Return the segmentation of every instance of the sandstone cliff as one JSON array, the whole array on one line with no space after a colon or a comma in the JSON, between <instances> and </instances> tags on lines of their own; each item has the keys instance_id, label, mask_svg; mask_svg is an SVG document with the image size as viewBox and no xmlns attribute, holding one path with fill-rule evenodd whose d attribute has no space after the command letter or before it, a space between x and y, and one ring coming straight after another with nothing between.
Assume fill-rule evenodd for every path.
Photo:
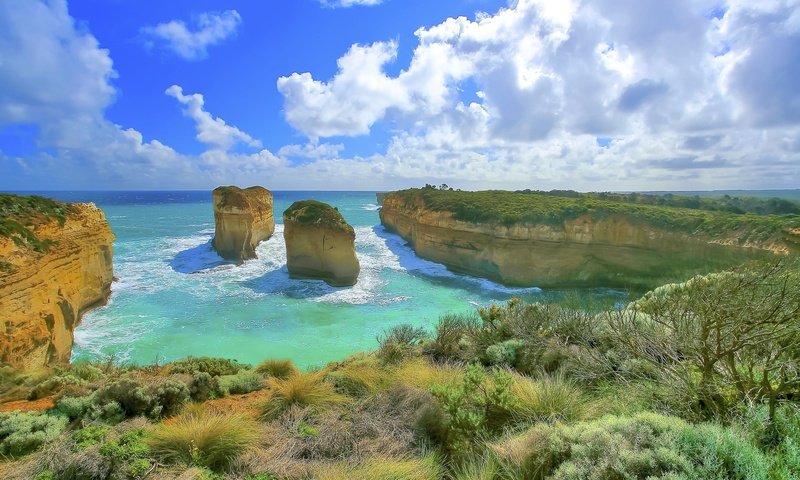
<instances>
[{"instance_id":1,"label":"sandstone cliff","mask_svg":"<svg viewBox=\"0 0 800 480\"><path fill-rule=\"evenodd\" d=\"M93 204L59 204L66 213L59 219L34 213L18 223L9 223L9 217L4 217L5 226L15 226L17 230L7 228L0 237L0 318L3 327L0 333L0 363L29 368L70 361L73 332L85 310L104 304L108 297L113 276L112 267L113 235L102 211ZM15 196L3 196L7 199Z\"/></svg>"},{"instance_id":2,"label":"sandstone cliff","mask_svg":"<svg viewBox=\"0 0 800 480\"><path fill-rule=\"evenodd\" d=\"M761 258L779 254L800 253L798 242L800 230L789 231L761 242L744 241L737 230L714 236L661 227L635 217L619 213L595 217L587 213L557 221L527 222L508 224L501 222L476 222L457 220L453 212L430 207L422 198L409 200L409 195L388 194L384 199L380 213L381 223L390 231L397 233L409 242L419 256L443 264L453 271L484 277L511 286L563 287L576 286L629 286L650 287L666 280L687 278L696 273L702 273L739 264L750 258Z\"/></svg>"},{"instance_id":3,"label":"sandstone cliff","mask_svg":"<svg viewBox=\"0 0 800 480\"><path fill-rule=\"evenodd\" d=\"M226 259L239 261L256 258L255 249L260 242L271 237L274 231L273 196L269 190L259 186L255 186L243 189L233 186L217 187L213 192L213 203L215 223L215 234L213 245L219 255Z\"/></svg>"},{"instance_id":4,"label":"sandstone cliff","mask_svg":"<svg viewBox=\"0 0 800 480\"><path fill-rule=\"evenodd\" d=\"M354 247L355 235L354 229L345 221L340 212L329 205L311 200L293 203L284 213L284 234L287 252L287 267L292 278L312 278L321 279L333 286L351 286L356 283L360 270Z\"/></svg>"}]
</instances>

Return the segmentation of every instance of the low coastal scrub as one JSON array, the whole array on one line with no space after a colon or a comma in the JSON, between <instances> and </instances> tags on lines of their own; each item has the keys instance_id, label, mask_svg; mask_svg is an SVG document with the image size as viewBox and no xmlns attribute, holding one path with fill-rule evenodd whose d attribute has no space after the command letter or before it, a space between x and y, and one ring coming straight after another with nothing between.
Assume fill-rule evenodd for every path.
<instances>
[{"instance_id":1,"label":"low coastal scrub","mask_svg":"<svg viewBox=\"0 0 800 480\"><path fill-rule=\"evenodd\" d=\"M800 478L800 342L800 277L796 263L750 265L655 289L627 305L606 307L528 303L516 299L478 309L474 314L445 314L431 330L403 324L379 335L377 349L306 372L283 360L266 361L255 367L224 359L190 358L168 364L139 367L100 363L37 371L0 370L0 408L11 405L31 412L0 413L0 473L9 479L291 479L568 479L623 478L770 480Z\"/></svg>"},{"instance_id":2,"label":"low coastal scrub","mask_svg":"<svg viewBox=\"0 0 800 480\"><path fill-rule=\"evenodd\" d=\"M49 241L37 238L32 229L37 224L56 220L62 226L73 209L67 204L43 197L34 195L30 196L24 195L0 194L0 237L10 238L17 245L26 245L38 252L45 252L53 243ZM0 270L10 270L9 264L5 263L5 267L0 263Z\"/></svg>"},{"instance_id":3,"label":"low coastal scrub","mask_svg":"<svg viewBox=\"0 0 800 480\"><path fill-rule=\"evenodd\" d=\"M543 223L561 227L564 221L574 219L584 215L597 219L618 215L633 219L655 227L711 236L735 234L741 243L778 239L791 229L800 228L800 214L791 209L789 214L770 214L736 213L729 211L705 210L627 201L597 194L582 194L578 196L535 195L505 191L486 191L474 192L424 188L394 191L389 196L398 199L410 208L420 203L430 210L452 212L455 219L468 222L499 224L509 226L515 224L536 224Z\"/></svg>"}]
</instances>

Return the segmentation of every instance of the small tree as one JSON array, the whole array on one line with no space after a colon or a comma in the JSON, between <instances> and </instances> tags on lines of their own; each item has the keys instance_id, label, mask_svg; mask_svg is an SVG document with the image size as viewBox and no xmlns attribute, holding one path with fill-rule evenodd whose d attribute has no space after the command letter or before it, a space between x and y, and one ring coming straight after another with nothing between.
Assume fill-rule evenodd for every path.
<instances>
[{"instance_id":1,"label":"small tree","mask_svg":"<svg viewBox=\"0 0 800 480\"><path fill-rule=\"evenodd\" d=\"M731 401L745 400L768 404L770 420L774 418L777 403L800 393L800 277L796 264L774 263L745 266L733 271L696 278L682 284L669 285L655 290L629 308L610 314L609 324L616 337L631 356L650 362L671 382L698 396L698 407L705 417L723 417L727 412Z\"/></svg>"}]
</instances>

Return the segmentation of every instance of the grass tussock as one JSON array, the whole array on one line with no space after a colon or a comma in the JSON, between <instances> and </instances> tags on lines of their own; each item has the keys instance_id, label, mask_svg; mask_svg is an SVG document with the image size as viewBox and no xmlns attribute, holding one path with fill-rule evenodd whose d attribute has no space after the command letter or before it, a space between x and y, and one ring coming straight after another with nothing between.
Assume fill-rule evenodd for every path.
<instances>
[{"instance_id":1,"label":"grass tussock","mask_svg":"<svg viewBox=\"0 0 800 480\"><path fill-rule=\"evenodd\" d=\"M262 362L255 367L255 372L264 376L274 378L285 379L300 373L300 371L291 360L285 359L270 359Z\"/></svg>"},{"instance_id":2,"label":"grass tussock","mask_svg":"<svg viewBox=\"0 0 800 480\"><path fill-rule=\"evenodd\" d=\"M314 472L314 478L321 480L433 480L442 478L443 470L436 456L430 455L420 458L372 458L358 464L352 465L344 462L320 465Z\"/></svg>"},{"instance_id":3,"label":"grass tussock","mask_svg":"<svg viewBox=\"0 0 800 480\"><path fill-rule=\"evenodd\" d=\"M536 379L520 375L514 375L509 391L516 400L513 404L513 413L517 420L530 423L542 421L548 422L559 421L576 421L584 418L590 411L587 407L589 401L581 389L573 382L560 375L546 376Z\"/></svg>"},{"instance_id":4,"label":"grass tussock","mask_svg":"<svg viewBox=\"0 0 800 480\"><path fill-rule=\"evenodd\" d=\"M253 445L257 438L258 424L244 416L236 414L227 414L199 409L195 409L179 416L173 422L163 425L155 431L149 442L153 455L166 463L178 463L201 466L217 471L224 470L249 447Z\"/></svg>"},{"instance_id":5,"label":"grass tussock","mask_svg":"<svg viewBox=\"0 0 800 480\"><path fill-rule=\"evenodd\" d=\"M345 403L347 398L336 392L333 385L325 380L323 371L312 373L303 373L283 379L273 378L269 380L269 393L268 398L262 409L262 417L267 420L276 418L291 406L312 407L316 409L323 409L331 406Z\"/></svg>"},{"instance_id":6,"label":"grass tussock","mask_svg":"<svg viewBox=\"0 0 800 480\"><path fill-rule=\"evenodd\" d=\"M463 377L463 367L457 364L447 363L434 363L424 358L414 358L399 365L393 372L394 382L399 384L418 389L427 390L436 385L451 385L459 383Z\"/></svg>"}]
</instances>

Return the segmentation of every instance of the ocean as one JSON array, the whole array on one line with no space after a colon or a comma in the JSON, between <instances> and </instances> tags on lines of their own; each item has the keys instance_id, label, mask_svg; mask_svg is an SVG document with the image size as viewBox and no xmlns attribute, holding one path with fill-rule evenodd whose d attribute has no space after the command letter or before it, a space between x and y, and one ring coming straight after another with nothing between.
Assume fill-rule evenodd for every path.
<instances>
[{"instance_id":1,"label":"ocean","mask_svg":"<svg viewBox=\"0 0 800 480\"><path fill-rule=\"evenodd\" d=\"M452 273L439 264L418 258L402 237L386 232L380 224L375 192L275 192L276 233L257 247L258 258L238 266L220 259L210 245L215 230L210 191L178 191L174 192L36 192L62 201L95 203L104 210L116 238L114 249L114 281L109 304L85 314L76 330L72 361L113 359L118 362L140 364L161 363L188 356L217 356L253 363L268 358L288 358L305 369L345 358L355 352L378 348L376 337L392 326L407 323L432 329L440 315L451 312L467 313L492 302L503 302L515 295L529 301L557 301L576 292L546 291L536 288L508 288L484 279ZM321 281L289 279L281 214L294 200L315 199L336 206L356 231L356 252L362 269L357 285L347 288L333 288ZM607 289L581 290L582 297L625 300L625 292Z\"/></svg>"}]
</instances>

